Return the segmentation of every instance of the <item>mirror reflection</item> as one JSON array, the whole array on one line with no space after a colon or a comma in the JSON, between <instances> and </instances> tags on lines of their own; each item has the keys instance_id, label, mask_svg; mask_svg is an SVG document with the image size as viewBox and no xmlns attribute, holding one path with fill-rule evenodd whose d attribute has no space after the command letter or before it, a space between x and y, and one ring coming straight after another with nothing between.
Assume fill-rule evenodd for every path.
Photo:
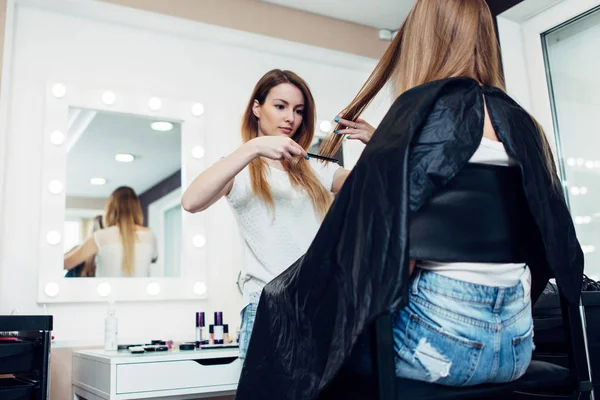
<instances>
[{"instance_id":1,"label":"mirror reflection","mask_svg":"<svg viewBox=\"0 0 600 400\"><path fill-rule=\"evenodd\" d=\"M66 204L64 227L64 268L66 277L179 277L181 273L181 243L182 215L180 203L181 189L181 125L174 122L149 119L145 117L72 108L69 111L69 127L67 143Z\"/></svg>"}]
</instances>

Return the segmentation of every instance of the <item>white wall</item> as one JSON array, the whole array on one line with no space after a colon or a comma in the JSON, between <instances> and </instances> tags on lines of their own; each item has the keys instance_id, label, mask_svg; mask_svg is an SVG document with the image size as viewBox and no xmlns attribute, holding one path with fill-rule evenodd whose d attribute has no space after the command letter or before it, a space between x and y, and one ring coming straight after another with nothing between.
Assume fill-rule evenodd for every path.
<instances>
[{"instance_id":1,"label":"white wall","mask_svg":"<svg viewBox=\"0 0 600 400\"><path fill-rule=\"evenodd\" d=\"M206 112L207 143L206 156L210 163L232 151L239 143L240 116L256 81L271 68L291 69L307 80L316 99L319 119L330 119L349 102L365 80L374 64L372 60L269 38L229 30L96 2L80 1L61 11L55 2L46 2L47 7L57 6L55 11L42 10L36 5L17 5L11 60L9 95L2 101L9 101L6 158L0 161L5 178L0 228L0 315L17 309L23 314L36 314L44 311L36 302L38 265L43 262L38 255L42 138L45 84L50 80L69 82L79 85L99 80L158 90L161 95L204 102ZM209 263L208 300L192 302L153 302L118 304L121 341L159 338L181 340L194 338L193 318L196 311L222 310L232 330L239 322L238 313L240 302L235 283L241 260L240 242L237 238L235 222L225 202L221 201L207 212L207 240ZM54 315L56 341L101 343L105 308L100 304L54 304L47 306L47 313ZM388 104L384 102L365 116L374 124L378 123ZM151 22L156 29L148 30L139 26ZM226 43L240 39L238 45Z\"/></svg>"}]
</instances>

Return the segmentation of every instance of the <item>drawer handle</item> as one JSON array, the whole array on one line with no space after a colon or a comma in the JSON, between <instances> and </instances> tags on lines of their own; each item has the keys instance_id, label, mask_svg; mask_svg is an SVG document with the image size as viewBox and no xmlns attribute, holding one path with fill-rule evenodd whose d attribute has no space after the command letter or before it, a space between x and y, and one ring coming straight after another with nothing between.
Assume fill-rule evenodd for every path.
<instances>
[{"instance_id":1,"label":"drawer handle","mask_svg":"<svg viewBox=\"0 0 600 400\"><path fill-rule=\"evenodd\" d=\"M214 358L198 359L194 360L195 362L205 366L222 365L230 364L239 358L237 357L225 357L223 358Z\"/></svg>"}]
</instances>

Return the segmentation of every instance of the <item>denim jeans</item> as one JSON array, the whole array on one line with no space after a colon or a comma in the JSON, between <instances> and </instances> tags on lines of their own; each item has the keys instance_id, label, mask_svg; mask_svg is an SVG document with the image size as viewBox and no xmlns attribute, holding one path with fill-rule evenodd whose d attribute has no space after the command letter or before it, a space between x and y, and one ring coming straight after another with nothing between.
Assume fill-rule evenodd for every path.
<instances>
[{"instance_id":1,"label":"denim jeans","mask_svg":"<svg viewBox=\"0 0 600 400\"><path fill-rule=\"evenodd\" d=\"M243 308L241 312L241 324L239 338L239 357L242 361L245 359L251 335L256 315L258 304L260 297L260 292L250 294L250 303Z\"/></svg>"},{"instance_id":2,"label":"denim jeans","mask_svg":"<svg viewBox=\"0 0 600 400\"><path fill-rule=\"evenodd\" d=\"M524 374L531 360L533 348L533 322L529 290L521 283L509 288L488 287L448 278L436 273L417 269L412 279L408 306L393 315L393 330L396 376L453 386L468 386L488 382L500 383L515 380Z\"/></svg>"}]
</instances>

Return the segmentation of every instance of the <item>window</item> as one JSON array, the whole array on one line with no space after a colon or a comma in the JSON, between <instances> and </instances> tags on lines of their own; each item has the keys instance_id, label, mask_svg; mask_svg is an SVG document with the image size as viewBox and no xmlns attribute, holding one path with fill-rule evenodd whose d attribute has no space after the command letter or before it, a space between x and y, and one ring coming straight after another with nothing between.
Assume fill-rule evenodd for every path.
<instances>
[{"instance_id":1,"label":"window","mask_svg":"<svg viewBox=\"0 0 600 400\"><path fill-rule=\"evenodd\" d=\"M596 281L600 276L600 126L597 121L597 116L600 111L600 45L600 8L596 8L552 29L542 35L547 77L549 86L557 147L559 152L559 166L562 179L566 181L566 195L575 224L576 231L585 256L585 273Z\"/></svg>"}]
</instances>

